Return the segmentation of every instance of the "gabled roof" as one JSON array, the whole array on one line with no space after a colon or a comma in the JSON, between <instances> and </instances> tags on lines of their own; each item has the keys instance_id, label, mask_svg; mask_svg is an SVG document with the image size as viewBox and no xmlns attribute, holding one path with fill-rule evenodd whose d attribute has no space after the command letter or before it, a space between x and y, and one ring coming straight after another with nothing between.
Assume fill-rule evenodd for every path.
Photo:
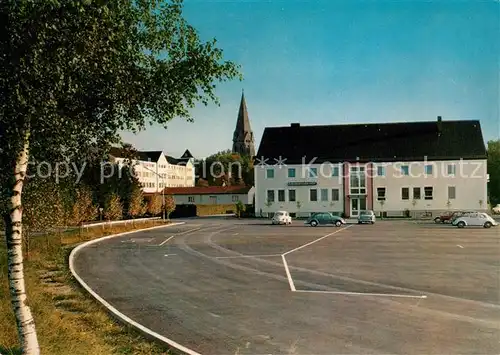
<instances>
[{"instance_id":1,"label":"gabled roof","mask_svg":"<svg viewBox=\"0 0 500 355\"><path fill-rule=\"evenodd\" d=\"M250 190L252 186L240 186L236 185L234 186L212 186L204 187L200 186L192 187L185 187L165 188L165 194L172 195L204 195L211 194L209 195L226 194L247 194Z\"/></svg>"},{"instance_id":2,"label":"gabled roof","mask_svg":"<svg viewBox=\"0 0 500 355\"><path fill-rule=\"evenodd\" d=\"M180 158L181 159L187 159L194 158L190 151L187 148L186 150Z\"/></svg>"},{"instance_id":3,"label":"gabled roof","mask_svg":"<svg viewBox=\"0 0 500 355\"><path fill-rule=\"evenodd\" d=\"M271 127L265 128L256 157L258 163L264 156L268 164L273 164L275 159L286 159L283 164L299 164L303 162L308 163L316 157L315 163L329 162L358 161L372 161L376 162L438 160L465 159L486 159L486 150L479 120L447 121L442 121L439 116L438 121L363 124L321 125L302 126L298 124L284 127Z\"/></svg>"},{"instance_id":4,"label":"gabled roof","mask_svg":"<svg viewBox=\"0 0 500 355\"><path fill-rule=\"evenodd\" d=\"M157 162L163 153L162 151L139 151L138 154L139 156L139 160L144 161Z\"/></svg>"}]
</instances>

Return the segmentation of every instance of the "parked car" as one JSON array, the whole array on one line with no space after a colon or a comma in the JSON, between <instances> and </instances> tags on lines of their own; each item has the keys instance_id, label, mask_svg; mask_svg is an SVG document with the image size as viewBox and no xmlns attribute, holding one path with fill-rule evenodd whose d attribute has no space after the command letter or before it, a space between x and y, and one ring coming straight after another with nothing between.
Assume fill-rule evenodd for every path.
<instances>
[{"instance_id":1,"label":"parked car","mask_svg":"<svg viewBox=\"0 0 500 355\"><path fill-rule=\"evenodd\" d=\"M332 213L326 212L323 212L319 213L315 213L306 220L305 223L311 226L315 227L319 225L326 225L330 224L334 225L338 227L344 224L347 224L345 220L339 216L333 215Z\"/></svg>"},{"instance_id":2,"label":"parked car","mask_svg":"<svg viewBox=\"0 0 500 355\"><path fill-rule=\"evenodd\" d=\"M371 210L362 210L364 211L360 211L360 213L358 217L358 224L367 223L369 223L374 224L376 219L374 212Z\"/></svg>"},{"instance_id":3,"label":"parked car","mask_svg":"<svg viewBox=\"0 0 500 355\"><path fill-rule=\"evenodd\" d=\"M292 219L290 215L287 211L277 211L274 215L272 219L272 223L273 225L278 224L283 224L287 225L292 223Z\"/></svg>"},{"instance_id":4,"label":"parked car","mask_svg":"<svg viewBox=\"0 0 500 355\"><path fill-rule=\"evenodd\" d=\"M497 226L499 224L493 218L486 213L478 212L466 212L461 216L453 220L452 225L456 226L459 228L463 228L466 226L481 226L485 228L489 228L493 226Z\"/></svg>"},{"instance_id":5,"label":"parked car","mask_svg":"<svg viewBox=\"0 0 500 355\"><path fill-rule=\"evenodd\" d=\"M437 223L450 223L455 219L467 212L468 211L447 211L449 212L444 212L444 213L434 218L434 222Z\"/></svg>"},{"instance_id":6,"label":"parked car","mask_svg":"<svg viewBox=\"0 0 500 355\"><path fill-rule=\"evenodd\" d=\"M493 213L496 214L500 214L500 204L497 204L496 206L492 208Z\"/></svg>"}]
</instances>

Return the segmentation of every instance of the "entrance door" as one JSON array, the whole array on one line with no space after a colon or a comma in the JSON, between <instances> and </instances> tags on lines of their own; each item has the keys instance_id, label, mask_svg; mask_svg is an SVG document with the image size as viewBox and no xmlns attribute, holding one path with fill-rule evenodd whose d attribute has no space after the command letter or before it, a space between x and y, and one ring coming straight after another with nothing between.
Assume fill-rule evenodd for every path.
<instances>
[{"instance_id":1,"label":"entrance door","mask_svg":"<svg viewBox=\"0 0 500 355\"><path fill-rule=\"evenodd\" d=\"M359 198L351 198L351 214L350 212L351 217L357 217L359 214L360 209L359 202Z\"/></svg>"}]
</instances>

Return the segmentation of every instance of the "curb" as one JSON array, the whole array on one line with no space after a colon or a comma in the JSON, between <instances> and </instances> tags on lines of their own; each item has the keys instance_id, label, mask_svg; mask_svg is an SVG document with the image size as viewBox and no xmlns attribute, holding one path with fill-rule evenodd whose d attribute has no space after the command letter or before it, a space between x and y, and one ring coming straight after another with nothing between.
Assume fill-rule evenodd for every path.
<instances>
[{"instance_id":1,"label":"curb","mask_svg":"<svg viewBox=\"0 0 500 355\"><path fill-rule=\"evenodd\" d=\"M155 332L133 320L120 312L100 296L87 285L76 272L74 268L74 259L77 253L82 249L92 244L116 237L160 228L167 228L172 226L185 224L187 222L176 222L168 225L151 227L133 231L106 236L85 242L73 248L69 256L69 267L72 274L79 284L114 315L121 321L131 326L145 335L152 337L172 347L189 355L202 355L178 343Z\"/></svg>"}]
</instances>

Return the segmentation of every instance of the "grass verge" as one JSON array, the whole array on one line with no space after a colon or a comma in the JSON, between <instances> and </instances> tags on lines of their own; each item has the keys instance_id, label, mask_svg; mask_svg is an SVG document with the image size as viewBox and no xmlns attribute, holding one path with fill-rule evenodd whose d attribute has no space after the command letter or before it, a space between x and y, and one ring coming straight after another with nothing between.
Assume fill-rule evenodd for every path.
<instances>
[{"instance_id":1,"label":"grass verge","mask_svg":"<svg viewBox=\"0 0 500 355\"><path fill-rule=\"evenodd\" d=\"M68 259L71 249L81 242L112 234L120 233L160 225L163 221L145 221L134 225L97 227L87 230L76 230L58 234L30 238L29 253L25 258L25 274L28 300L35 318L37 332L42 354L62 355L97 354L172 354L167 348L144 338L136 331L116 322L102 306L80 286L72 276L68 266ZM5 243L0 243L0 354L20 354L15 319L11 306L7 274L7 256Z\"/></svg>"}]
</instances>

